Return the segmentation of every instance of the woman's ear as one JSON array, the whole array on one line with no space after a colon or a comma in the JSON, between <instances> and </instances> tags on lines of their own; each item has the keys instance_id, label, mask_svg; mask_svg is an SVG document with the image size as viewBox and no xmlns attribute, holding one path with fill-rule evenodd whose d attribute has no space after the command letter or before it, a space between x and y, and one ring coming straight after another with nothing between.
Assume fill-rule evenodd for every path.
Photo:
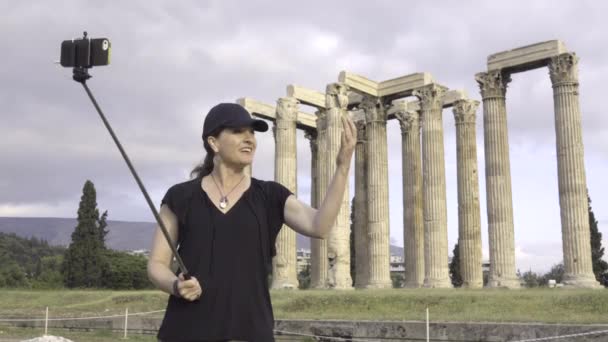
<instances>
[{"instance_id":1,"label":"woman's ear","mask_svg":"<svg viewBox=\"0 0 608 342\"><path fill-rule=\"evenodd\" d=\"M210 136L207 138L207 142L213 151L213 152L217 154L219 150L217 146L216 147L216 142L217 142L216 138L212 136Z\"/></svg>"}]
</instances>

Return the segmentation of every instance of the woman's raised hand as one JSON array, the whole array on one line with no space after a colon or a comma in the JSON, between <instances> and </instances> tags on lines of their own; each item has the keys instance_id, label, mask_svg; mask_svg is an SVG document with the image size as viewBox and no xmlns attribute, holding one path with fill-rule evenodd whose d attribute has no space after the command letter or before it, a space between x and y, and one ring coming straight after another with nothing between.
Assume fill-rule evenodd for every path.
<instances>
[{"instance_id":1,"label":"woman's raised hand","mask_svg":"<svg viewBox=\"0 0 608 342\"><path fill-rule=\"evenodd\" d=\"M357 141L357 129L353 121L348 114L341 116L341 119L343 128L341 138L341 143L337 158L337 168L341 168L345 171L348 172L351 163L352 157Z\"/></svg>"}]
</instances>

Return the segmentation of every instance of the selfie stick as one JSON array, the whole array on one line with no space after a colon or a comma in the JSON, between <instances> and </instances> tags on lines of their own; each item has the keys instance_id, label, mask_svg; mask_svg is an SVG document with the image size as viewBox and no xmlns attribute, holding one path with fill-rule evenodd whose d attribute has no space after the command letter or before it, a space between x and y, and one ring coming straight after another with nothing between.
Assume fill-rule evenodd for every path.
<instances>
[{"instance_id":1,"label":"selfie stick","mask_svg":"<svg viewBox=\"0 0 608 342\"><path fill-rule=\"evenodd\" d=\"M167 230L145 188L131 162L106 118L87 85L86 80L92 77L88 72L88 69L83 67L75 67L73 70L73 79L82 84L93 104L123 157L136 181L148 204L172 251L178 263L183 275L184 279L190 279L190 275L175 247L172 242Z\"/></svg>"}]
</instances>

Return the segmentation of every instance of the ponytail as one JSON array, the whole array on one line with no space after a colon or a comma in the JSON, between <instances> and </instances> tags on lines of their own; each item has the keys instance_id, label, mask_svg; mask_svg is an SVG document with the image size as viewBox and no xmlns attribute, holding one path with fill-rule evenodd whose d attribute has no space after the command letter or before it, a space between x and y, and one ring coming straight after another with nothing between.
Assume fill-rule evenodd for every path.
<instances>
[{"instance_id":1,"label":"ponytail","mask_svg":"<svg viewBox=\"0 0 608 342\"><path fill-rule=\"evenodd\" d=\"M202 178L208 175L213 171L214 165L213 160L214 156L213 153L207 153L203 162L195 167L191 172L190 175L191 179L198 178Z\"/></svg>"},{"instance_id":2,"label":"ponytail","mask_svg":"<svg viewBox=\"0 0 608 342\"><path fill-rule=\"evenodd\" d=\"M203 162L195 167L190 174L191 179L202 178L208 175L212 172L214 168L214 164L213 160L215 154L206 141L205 140L204 145L206 152L207 152Z\"/></svg>"}]
</instances>

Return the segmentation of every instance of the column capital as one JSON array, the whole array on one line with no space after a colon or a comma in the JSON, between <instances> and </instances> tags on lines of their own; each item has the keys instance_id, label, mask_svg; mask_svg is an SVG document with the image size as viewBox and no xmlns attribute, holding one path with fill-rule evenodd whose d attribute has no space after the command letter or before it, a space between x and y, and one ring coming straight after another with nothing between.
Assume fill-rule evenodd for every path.
<instances>
[{"instance_id":1,"label":"column capital","mask_svg":"<svg viewBox=\"0 0 608 342\"><path fill-rule=\"evenodd\" d=\"M317 151L318 145L318 134L316 130L304 130L304 135L307 140L309 140L311 151L313 153Z\"/></svg>"},{"instance_id":2,"label":"column capital","mask_svg":"<svg viewBox=\"0 0 608 342\"><path fill-rule=\"evenodd\" d=\"M418 110L412 109L405 103L399 103L394 106L396 106L395 117L399 120L402 136L409 134L413 129L420 129L420 114Z\"/></svg>"},{"instance_id":3,"label":"column capital","mask_svg":"<svg viewBox=\"0 0 608 342\"><path fill-rule=\"evenodd\" d=\"M505 97L506 93L507 86L511 79L510 75L502 72L502 70L493 70L486 72L481 72L476 74L475 78L480 87L480 92L483 99L494 97Z\"/></svg>"},{"instance_id":4,"label":"column capital","mask_svg":"<svg viewBox=\"0 0 608 342\"><path fill-rule=\"evenodd\" d=\"M320 134L326 130L327 126L327 117L326 110L322 109L315 112L316 119L317 133Z\"/></svg>"},{"instance_id":5,"label":"column capital","mask_svg":"<svg viewBox=\"0 0 608 342\"><path fill-rule=\"evenodd\" d=\"M443 97L448 89L447 87L440 85L436 83L433 83L428 85L421 87L413 91L412 95L416 96L420 101L420 105L422 109L441 109L443 106Z\"/></svg>"},{"instance_id":6,"label":"column capital","mask_svg":"<svg viewBox=\"0 0 608 342\"><path fill-rule=\"evenodd\" d=\"M276 115L276 121L291 121L295 122L297 120L298 108L299 101L292 97L282 97L277 100Z\"/></svg>"},{"instance_id":7,"label":"column capital","mask_svg":"<svg viewBox=\"0 0 608 342\"><path fill-rule=\"evenodd\" d=\"M366 141L366 121L363 119L359 119L361 120L357 120L354 122L357 129L357 143L365 143Z\"/></svg>"},{"instance_id":8,"label":"column capital","mask_svg":"<svg viewBox=\"0 0 608 342\"><path fill-rule=\"evenodd\" d=\"M480 103L475 100L459 100L454 103L453 107L453 111L455 119L456 125L461 124L470 123L475 124L476 120L476 112Z\"/></svg>"},{"instance_id":9,"label":"column capital","mask_svg":"<svg viewBox=\"0 0 608 342\"><path fill-rule=\"evenodd\" d=\"M326 109L338 108L346 111L349 102L348 97L348 87L346 84L338 82L339 83L332 83L327 85L326 90Z\"/></svg>"},{"instance_id":10,"label":"column capital","mask_svg":"<svg viewBox=\"0 0 608 342\"><path fill-rule=\"evenodd\" d=\"M565 53L554 57L552 57L548 65L550 78L553 84L553 86L561 84L561 83L578 84L578 58L575 53Z\"/></svg>"},{"instance_id":11,"label":"column capital","mask_svg":"<svg viewBox=\"0 0 608 342\"><path fill-rule=\"evenodd\" d=\"M314 130L310 130L306 129L308 130L304 130L304 137L312 142L313 140L316 141L317 139L317 132Z\"/></svg>"},{"instance_id":12,"label":"column capital","mask_svg":"<svg viewBox=\"0 0 608 342\"><path fill-rule=\"evenodd\" d=\"M371 96L364 96L362 101L359 107L364 111L365 119L366 123L377 122L386 122L387 118L387 113L382 102L380 98L375 97Z\"/></svg>"}]
</instances>

